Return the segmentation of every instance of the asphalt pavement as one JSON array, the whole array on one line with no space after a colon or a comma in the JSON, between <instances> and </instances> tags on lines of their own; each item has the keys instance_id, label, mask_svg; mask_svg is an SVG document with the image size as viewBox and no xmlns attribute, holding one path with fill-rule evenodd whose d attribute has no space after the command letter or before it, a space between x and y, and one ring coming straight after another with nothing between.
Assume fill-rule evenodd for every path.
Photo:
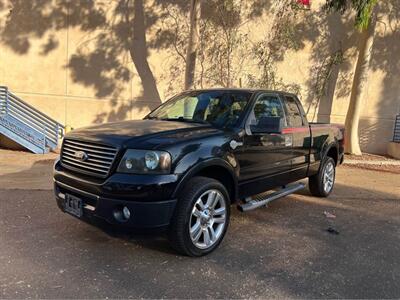
<instances>
[{"instance_id":1,"label":"asphalt pavement","mask_svg":"<svg viewBox=\"0 0 400 300\"><path fill-rule=\"evenodd\" d=\"M36 190L29 184L9 187L0 184L0 298L224 298L400 298L400 175L396 174L342 167L338 169L337 182L333 194L327 199L312 198L307 190L274 202L268 207L241 214L234 208L229 230L219 249L206 257L192 258L177 255L169 246L165 236L160 233L124 232L105 226L87 224L59 211L55 203L52 191L45 186L48 179L51 185L50 171L42 172L44 183ZM30 178L29 174L37 174L36 168L51 170L51 160L12 172L10 168L0 176L0 183L13 178ZM327 232L328 227L338 230L339 235ZM332 213L337 218L328 218L324 212Z\"/></svg>"}]
</instances>

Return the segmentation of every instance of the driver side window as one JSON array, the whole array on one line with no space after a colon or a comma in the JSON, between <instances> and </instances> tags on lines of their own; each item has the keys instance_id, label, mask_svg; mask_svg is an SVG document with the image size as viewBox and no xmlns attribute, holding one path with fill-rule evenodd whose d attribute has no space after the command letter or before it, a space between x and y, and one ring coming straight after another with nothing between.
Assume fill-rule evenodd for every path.
<instances>
[{"instance_id":1,"label":"driver side window","mask_svg":"<svg viewBox=\"0 0 400 300\"><path fill-rule=\"evenodd\" d=\"M285 121L284 112L282 104L280 100L277 96L273 95L261 95L256 101L253 111L254 117L252 121L252 125L257 125L262 117L280 117L283 123L284 122L283 126L286 126Z\"/></svg>"}]
</instances>

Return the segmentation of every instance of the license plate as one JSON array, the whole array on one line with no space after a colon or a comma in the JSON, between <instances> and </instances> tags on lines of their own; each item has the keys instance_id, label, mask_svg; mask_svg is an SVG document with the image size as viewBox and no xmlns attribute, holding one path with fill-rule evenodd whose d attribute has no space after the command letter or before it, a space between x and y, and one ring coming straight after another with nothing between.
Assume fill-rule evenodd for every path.
<instances>
[{"instance_id":1,"label":"license plate","mask_svg":"<svg viewBox=\"0 0 400 300\"><path fill-rule=\"evenodd\" d=\"M64 208L66 212L71 214L77 217L81 218L83 213L82 204L82 200L79 198L75 196L69 194L65 194L65 203Z\"/></svg>"}]
</instances>

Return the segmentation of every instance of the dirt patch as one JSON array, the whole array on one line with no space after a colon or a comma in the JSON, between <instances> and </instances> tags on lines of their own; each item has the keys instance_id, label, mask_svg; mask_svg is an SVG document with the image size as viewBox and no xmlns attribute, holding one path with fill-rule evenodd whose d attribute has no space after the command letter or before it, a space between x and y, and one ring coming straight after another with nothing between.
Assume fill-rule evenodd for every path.
<instances>
[{"instance_id":1,"label":"dirt patch","mask_svg":"<svg viewBox=\"0 0 400 300\"><path fill-rule=\"evenodd\" d=\"M352 168L357 169L370 170L382 172L386 172L396 174L400 174L400 166L398 165L378 165L368 164L364 164L361 162L358 164L344 164L343 167L346 168Z\"/></svg>"},{"instance_id":2,"label":"dirt patch","mask_svg":"<svg viewBox=\"0 0 400 300\"><path fill-rule=\"evenodd\" d=\"M352 168L377 171L398 174L400 174L400 167L399 160L394 159L388 156L363 153L361 156L356 155L346 154L344 162L344 166L348 168Z\"/></svg>"},{"instance_id":3,"label":"dirt patch","mask_svg":"<svg viewBox=\"0 0 400 300\"><path fill-rule=\"evenodd\" d=\"M397 160L388 156L384 155L380 155L364 153L362 155L358 155L346 154L345 159L348 160L367 161L383 161L388 162L392 161L397 162L400 160Z\"/></svg>"},{"instance_id":4,"label":"dirt patch","mask_svg":"<svg viewBox=\"0 0 400 300\"><path fill-rule=\"evenodd\" d=\"M0 149L0 189L22 189L45 190L52 189L52 167L55 160L59 155L55 153L43 154L33 154L29 152L21 151L15 151Z\"/></svg>"}]
</instances>

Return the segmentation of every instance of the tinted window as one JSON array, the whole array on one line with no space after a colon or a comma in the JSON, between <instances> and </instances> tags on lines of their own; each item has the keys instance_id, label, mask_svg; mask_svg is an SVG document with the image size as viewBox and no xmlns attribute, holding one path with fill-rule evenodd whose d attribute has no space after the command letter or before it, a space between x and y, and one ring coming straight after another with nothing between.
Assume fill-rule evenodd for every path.
<instances>
[{"instance_id":1,"label":"tinted window","mask_svg":"<svg viewBox=\"0 0 400 300\"><path fill-rule=\"evenodd\" d=\"M293 127L299 127L303 126L303 120L298 106L297 103L293 97L285 96L285 100L287 109L287 116L288 124Z\"/></svg>"},{"instance_id":2,"label":"tinted window","mask_svg":"<svg viewBox=\"0 0 400 300\"><path fill-rule=\"evenodd\" d=\"M192 92L179 95L165 103L148 115L148 118L173 121L209 123L219 127L234 126L243 113L246 106L252 94L248 92L244 92L240 91L236 92L228 91L209 91L205 92L197 91Z\"/></svg>"},{"instance_id":3,"label":"tinted window","mask_svg":"<svg viewBox=\"0 0 400 300\"><path fill-rule=\"evenodd\" d=\"M271 95L263 95L259 98L258 98L254 107L255 124L258 124L260 118L265 117L280 117L284 120L284 113L283 108L281 102L278 97Z\"/></svg>"}]
</instances>

